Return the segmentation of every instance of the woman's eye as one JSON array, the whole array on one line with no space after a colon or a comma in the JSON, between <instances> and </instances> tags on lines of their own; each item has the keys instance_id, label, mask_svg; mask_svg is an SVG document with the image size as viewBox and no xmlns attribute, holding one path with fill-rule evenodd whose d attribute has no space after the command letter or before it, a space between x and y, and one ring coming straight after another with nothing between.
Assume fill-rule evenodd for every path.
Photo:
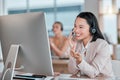
<instances>
[{"instance_id":1,"label":"woman's eye","mask_svg":"<svg viewBox=\"0 0 120 80\"><path fill-rule=\"evenodd\" d=\"M78 28L82 28L84 27L80 27Z\"/></svg>"}]
</instances>

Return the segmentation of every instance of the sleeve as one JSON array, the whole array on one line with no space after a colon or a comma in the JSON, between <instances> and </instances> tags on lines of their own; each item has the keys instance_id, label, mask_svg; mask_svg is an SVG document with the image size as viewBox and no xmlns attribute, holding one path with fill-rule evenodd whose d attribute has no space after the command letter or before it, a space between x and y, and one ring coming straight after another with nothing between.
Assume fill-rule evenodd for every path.
<instances>
[{"instance_id":1,"label":"sleeve","mask_svg":"<svg viewBox=\"0 0 120 80\"><path fill-rule=\"evenodd\" d=\"M76 65L76 60L72 57L70 57L68 65L68 71L72 74L76 74L77 73L79 69L78 68Z\"/></svg>"},{"instance_id":2,"label":"sleeve","mask_svg":"<svg viewBox=\"0 0 120 80\"><path fill-rule=\"evenodd\" d=\"M99 48L96 48L97 50L96 56L95 57L91 63L90 64L88 63L84 60L82 60L82 62L78 65L76 66L78 67L80 71L84 72L84 74L85 74L91 78L93 78L97 76L101 71L104 67L105 65L106 67L106 64L110 57L109 50L109 44L108 46L107 42L103 42L102 44L100 43L101 44L96 46Z\"/></svg>"}]
</instances>

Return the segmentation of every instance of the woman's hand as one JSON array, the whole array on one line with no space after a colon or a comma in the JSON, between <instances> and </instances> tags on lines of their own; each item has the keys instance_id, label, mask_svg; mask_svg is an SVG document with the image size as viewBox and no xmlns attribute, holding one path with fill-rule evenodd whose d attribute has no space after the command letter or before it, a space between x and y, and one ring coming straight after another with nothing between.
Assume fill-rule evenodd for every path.
<instances>
[{"instance_id":1,"label":"woman's hand","mask_svg":"<svg viewBox=\"0 0 120 80\"><path fill-rule=\"evenodd\" d=\"M71 56L75 58L76 59L76 63L79 64L80 64L82 60L82 55L81 57L80 53L76 52L75 51L74 47L73 47L70 52Z\"/></svg>"},{"instance_id":2,"label":"woman's hand","mask_svg":"<svg viewBox=\"0 0 120 80\"><path fill-rule=\"evenodd\" d=\"M73 37L72 32L71 32L68 38L68 41L70 48L73 48L76 44L75 38L74 40Z\"/></svg>"},{"instance_id":3,"label":"woman's hand","mask_svg":"<svg viewBox=\"0 0 120 80\"><path fill-rule=\"evenodd\" d=\"M56 46L55 45L52 38L49 38L50 46L52 47Z\"/></svg>"}]
</instances>

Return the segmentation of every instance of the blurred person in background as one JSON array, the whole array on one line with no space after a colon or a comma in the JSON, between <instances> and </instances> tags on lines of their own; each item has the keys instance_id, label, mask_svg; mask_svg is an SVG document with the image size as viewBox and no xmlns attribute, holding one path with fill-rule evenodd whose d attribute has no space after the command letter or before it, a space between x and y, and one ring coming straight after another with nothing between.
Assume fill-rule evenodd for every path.
<instances>
[{"instance_id":1,"label":"blurred person in background","mask_svg":"<svg viewBox=\"0 0 120 80\"><path fill-rule=\"evenodd\" d=\"M61 51L62 50L65 43L67 39L67 37L63 35L63 24L61 22L57 21L53 24L52 28L52 32L53 30L54 36L52 37L50 37L50 44L53 44L55 48L56 48ZM65 55L57 51L51 46L52 55L54 56L61 57L65 57Z\"/></svg>"}]
</instances>

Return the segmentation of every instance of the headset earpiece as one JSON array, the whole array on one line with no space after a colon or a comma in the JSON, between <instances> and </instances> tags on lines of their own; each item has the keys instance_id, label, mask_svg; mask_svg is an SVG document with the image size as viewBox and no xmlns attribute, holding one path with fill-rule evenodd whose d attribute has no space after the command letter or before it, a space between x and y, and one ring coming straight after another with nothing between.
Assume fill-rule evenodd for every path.
<instances>
[{"instance_id":1,"label":"headset earpiece","mask_svg":"<svg viewBox=\"0 0 120 80\"><path fill-rule=\"evenodd\" d=\"M94 26L90 28L90 32L91 34L95 34L96 32L96 30Z\"/></svg>"},{"instance_id":2,"label":"headset earpiece","mask_svg":"<svg viewBox=\"0 0 120 80\"><path fill-rule=\"evenodd\" d=\"M92 26L90 28L90 32L92 35L96 33L96 29L95 22L93 22Z\"/></svg>"},{"instance_id":3,"label":"headset earpiece","mask_svg":"<svg viewBox=\"0 0 120 80\"><path fill-rule=\"evenodd\" d=\"M96 30L95 28L92 28L92 32L93 34L97 31Z\"/></svg>"}]
</instances>

